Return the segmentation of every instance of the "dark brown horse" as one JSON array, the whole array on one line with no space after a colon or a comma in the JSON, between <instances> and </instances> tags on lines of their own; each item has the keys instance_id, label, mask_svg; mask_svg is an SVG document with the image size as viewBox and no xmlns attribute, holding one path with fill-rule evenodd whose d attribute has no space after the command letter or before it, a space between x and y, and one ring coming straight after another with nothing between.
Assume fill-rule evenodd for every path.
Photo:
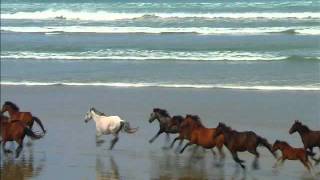
<instances>
[{"instance_id":1,"label":"dark brown horse","mask_svg":"<svg viewBox=\"0 0 320 180\"><path fill-rule=\"evenodd\" d=\"M258 167L257 161L260 155L258 151L257 152L257 147L258 145L262 145L266 147L272 154L275 158L276 157L275 153L272 151L272 147L271 146L266 139L259 136L255 133L251 131L239 132L230 128L223 123L219 123L216 130L215 137L216 137L222 134L224 135L224 144L230 152L231 153L234 160L236 162L244 169L245 169L245 165L243 165L244 161L240 159L239 158L237 152L242 152L247 151L255 155L255 159L253 165L254 169Z\"/></svg>"},{"instance_id":2,"label":"dark brown horse","mask_svg":"<svg viewBox=\"0 0 320 180\"><path fill-rule=\"evenodd\" d=\"M281 160L281 163L282 165L285 160L300 160L305 167L310 171L311 166L312 167L311 163L308 159L308 156L313 156L314 154L308 151L307 151L303 148L294 148L287 143L288 142L276 140L274 144L273 145L272 149L274 152L278 150L279 150L282 152L282 156L278 158L276 163L274 167L276 167L278 162Z\"/></svg>"},{"instance_id":3,"label":"dark brown horse","mask_svg":"<svg viewBox=\"0 0 320 180\"><path fill-rule=\"evenodd\" d=\"M215 138L213 138L216 132L216 128L207 128L202 124L200 119L198 116L192 115L187 115L184 121L181 123L180 128L179 136L175 139L186 139L190 141L181 149L180 153L184 153L182 152L189 146L193 144L198 145L206 149L211 149L215 147L217 147L220 153L222 160L225 156L222 150L223 145L224 143L224 139L223 135L220 135Z\"/></svg>"},{"instance_id":4,"label":"dark brown horse","mask_svg":"<svg viewBox=\"0 0 320 180\"><path fill-rule=\"evenodd\" d=\"M314 131L310 129L305 125L300 122L301 121L296 120L292 126L289 131L290 134L294 134L292 133L298 132L301 137L303 143L306 150L309 149L311 153L312 151L313 153L313 148L316 147L320 148L320 131Z\"/></svg>"},{"instance_id":5,"label":"dark brown horse","mask_svg":"<svg viewBox=\"0 0 320 180\"><path fill-rule=\"evenodd\" d=\"M5 115L4 117L1 113L0 128L0 132L2 139L2 147L4 152L6 153L10 153L11 151L6 149L5 146L7 141L15 141L18 145L17 149L16 150L16 158L18 158L23 148L23 142L25 135L26 135L34 139L39 139L43 136L35 134L25 123L19 120L15 120L7 121L8 119Z\"/></svg>"},{"instance_id":6,"label":"dark brown horse","mask_svg":"<svg viewBox=\"0 0 320 180\"><path fill-rule=\"evenodd\" d=\"M149 119L149 123L151 123L155 120L157 119L159 123L159 129L157 133L154 137L149 140L149 143L152 143L160 134L165 133L167 134L167 137L169 137L169 134L174 134L178 133L180 123L182 122L183 118L182 116L177 116L171 117L167 111L163 109L155 108L154 108L152 113L150 115Z\"/></svg>"},{"instance_id":7,"label":"dark brown horse","mask_svg":"<svg viewBox=\"0 0 320 180\"><path fill-rule=\"evenodd\" d=\"M46 133L46 130L45 130L43 125L39 118L38 118L34 116L29 112L20 112L20 111L19 107L15 104L9 101L7 101L3 104L2 108L1 113L8 112L11 120L20 120L24 122L25 122L31 129L35 121L39 125L43 132L44 133Z\"/></svg>"}]
</instances>

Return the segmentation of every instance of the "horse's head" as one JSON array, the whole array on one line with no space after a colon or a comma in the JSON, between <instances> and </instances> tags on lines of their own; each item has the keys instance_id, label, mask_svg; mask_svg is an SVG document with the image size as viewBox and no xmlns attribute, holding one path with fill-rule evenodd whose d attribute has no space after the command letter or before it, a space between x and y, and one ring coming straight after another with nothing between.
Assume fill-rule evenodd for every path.
<instances>
[{"instance_id":1,"label":"horse's head","mask_svg":"<svg viewBox=\"0 0 320 180\"><path fill-rule=\"evenodd\" d=\"M155 119L159 119L158 120L162 117L170 117L169 113L165 110L163 109L158 108L154 108L152 113L150 115L149 119L149 123L152 123Z\"/></svg>"},{"instance_id":2,"label":"horse's head","mask_svg":"<svg viewBox=\"0 0 320 180\"><path fill-rule=\"evenodd\" d=\"M19 112L19 107L13 103L9 101L6 101L3 105L1 110L1 114L2 113L9 111Z\"/></svg>"},{"instance_id":3,"label":"horse's head","mask_svg":"<svg viewBox=\"0 0 320 180\"><path fill-rule=\"evenodd\" d=\"M221 122L219 122L218 127L217 125L216 130L213 138L215 138L219 136L225 132L231 129L223 123Z\"/></svg>"},{"instance_id":4,"label":"horse's head","mask_svg":"<svg viewBox=\"0 0 320 180\"><path fill-rule=\"evenodd\" d=\"M300 121L296 120L295 120L294 124L292 126L289 131L289 134L292 134L299 130L299 129L302 125L302 124Z\"/></svg>"},{"instance_id":5,"label":"horse's head","mask_svg":"<svg viewBox=\"0 0 320 180\"><path fill-rule=\"evenodd\" d=\"M278 150L279 148L280 141L278 140L276 140L273 145L272 148L273 153L274 152Z\"/></svg>"},{"instance_id":6,"label":"horse's head","mask_svg":"<svg viewBox=\"0 0 320 180\"><path fill-rule=\"evenodd\" d=\"M8 122L9 120L9 118L1 113L0 116L1 116L0 119L0 123L3 122Z\"/></svg>"},{"instance_id":7,"label":"horse's head","mask_svg":"<svg viewBox=\"0 0 320 180\"><path fill-rule=\"evenodd\" d=\"M284 141L276 140L273 145L272 147L272 151L274 152L278 150L282 150L284 146L285 146L289 144Z\"/></svg>"},{"instance_id":8,"label":"horse's head","mask_svg":"<svg viewBox=\"0 0 320 180\"><path fill-rule=\"evenodd\" d=\"M86 113L85 118L85 123L89 122L92 118L92 112L94 109L95 108L90 108L90 110Z\"/></svg>"}]
</instances>

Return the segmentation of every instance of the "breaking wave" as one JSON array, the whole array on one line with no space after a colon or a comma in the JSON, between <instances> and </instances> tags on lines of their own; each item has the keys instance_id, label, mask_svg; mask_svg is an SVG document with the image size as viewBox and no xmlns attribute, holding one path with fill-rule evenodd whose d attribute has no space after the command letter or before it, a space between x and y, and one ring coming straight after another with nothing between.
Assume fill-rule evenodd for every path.
<instances>
[{"instance_id":1,"label":"breaking wave","mask_svg":"<svg viewBox=\"0 0 320 180\"><path fill-rule=\"evenodd\" d=\"M118 83L90 82L85 83L81 82L43 82L23 81L19 82L7 81L2 81L0 85L15 86L99 86L110 87L133 88L145 88L149 87L170 88L187 88L210 89L227 89L250 90L254 90L277 91L320 91L320 86L263 86L265 85L257 86L247 86L227 84L228 85L216 84L177 84L155 83Z\"/></svg>"}]
</instances>

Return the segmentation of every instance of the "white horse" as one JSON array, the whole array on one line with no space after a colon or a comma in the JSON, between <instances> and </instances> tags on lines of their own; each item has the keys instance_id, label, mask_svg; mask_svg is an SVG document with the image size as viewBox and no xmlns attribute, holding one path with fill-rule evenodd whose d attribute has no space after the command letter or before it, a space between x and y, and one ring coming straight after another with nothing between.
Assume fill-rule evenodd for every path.
<instances>
[{"instance_id":1,"label":"white horse","mask_svg":"<svg viewBox=\"0 0 320 180\"><path fill-rule=\"evenodd\" d=\"M118 140L119 139L118 134L121 130L127 133L134 133L139 129L137 128L131 128L129 122L123 120L118 116L106 116L105 114L98 111L94 108L90 108L90 110L86 113L85 117L85 121L86 123L90 121L92 119L95 121L96 125L96 139L98 139L101 135L105 135L112 134L114 137L111 142L110 150L112 149Z\"/></svg>"}]
</instances>

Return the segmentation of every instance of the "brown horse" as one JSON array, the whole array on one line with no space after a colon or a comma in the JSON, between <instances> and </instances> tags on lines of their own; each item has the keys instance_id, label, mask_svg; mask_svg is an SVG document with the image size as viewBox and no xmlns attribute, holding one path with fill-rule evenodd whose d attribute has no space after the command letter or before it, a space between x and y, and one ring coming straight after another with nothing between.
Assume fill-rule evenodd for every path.
<instances>
[{"instance_id":1,"label":"brown horse","mask_svg":"<svg viewBox=\"0 0 320 180\"><path fill-rule=\"evenodd\" d=\"M255 133L251 131L239 132L230 128L223 123L219 123L216 130L215 137L217 137L222 134L224 135L224 144L230 152L231 153L234 160L236 162L244 169L245 169L245 165L243 165L244 161L238 158L237 152L242 152L247 151L255 155L255 159L253 163L253 167L256 168L258 167L257 161L260 155L258 151L257 152L257 147L258 145L262 145L266 147L272 154L275 158L276 157L275 153L272 151L272 147L271 146L266 139L259 136Z\"/></svg>"},{"instance_id":2,"label":"brown horse","mask_svg":"<svg viewBox=\"0 0 320 180\"><path fill-rule=\"evenodd\" d=\"M281 163L282 165L285 160L300 160L303 164L308 170L309 171L312 166L311 162L308 160L308 156L314 156L315 154L311 152L307 151L303 148L294 148L287 143L288 142L276 140L274 144L273 145L272 149L274 152L278 150L279 150L282 152L282 156L278 158L276 163L274 167L276 167L277 163L281 160Z\"/></svg>"},{"instance_id":3,"label":"brown horse","mask_svg":"<svg viewBox=\"0 0 320 180\"><path fill-rule=\"evenodd\" d=\"M222 157L222 160L225 156L222 150L223 145L224 143L224 139L223 135L218 136L215 138L213 138L216 132L216 128L206 128L201 122L199 117L194 115L187 115L185 119L181 124L180 127L180 131L179 136L174 140L179 139L186 139L190 141L181 149L180 153L183 153L186 148L191 145L194 144L198 145L206 149L211 149L215 147L217 147L219 151L221 159Z\"/></svg>"},{"instance_id":4,"label":"brown horse","mask_svg":"<svg viewBox=\"0 0 320 180\"><path fill-rule=\"evenodd\" d=\"M11 120L20 120L24 122L31 128L32 128L34 121L39 125L43 132L44 133L46 133L46 130L45 130L43 125L39 118L35 117L29 112L20 112L20 111L19 107L15 104L9 101L7 101L3 104L2 108L1 113L8 112Z\"/></svg>"},{"instance_id":5,"label":"brown horse","mask_svg":"<svg viewBox=\"0 0 320 180\"><path fill-rule=\"evenodd\" d=\"M304 148L305 150L309 149L311 153L312 152L314 147L318 147L320 150L320 131L315 131L311 130L305 125L300 122L301 121L296 120L292 126L289 131L290 134L297 132L300 134L302 141L304 145Z\"/></svg>"},{"instance_id":6,"label":"brown horse","mask_svg":"<svg viewBox=\"0 0 320 180\"><path fill-rule=\"evenodd\" d=\"M26 135L34 139L39 139L43 136L35 134L25 123L19 120L14 120L8 121L8 119L5 115L4 117L1 113L0 128L1 131L0 131L2 139L2 147L4 152L7 153L11 153L11 151L6 149L5 148L6 142L9 141L15 141L18 145L17 149L16 150L16 158L18 158L23 147L23 140L25 136Z\"/></svg>"}]
</instances>

